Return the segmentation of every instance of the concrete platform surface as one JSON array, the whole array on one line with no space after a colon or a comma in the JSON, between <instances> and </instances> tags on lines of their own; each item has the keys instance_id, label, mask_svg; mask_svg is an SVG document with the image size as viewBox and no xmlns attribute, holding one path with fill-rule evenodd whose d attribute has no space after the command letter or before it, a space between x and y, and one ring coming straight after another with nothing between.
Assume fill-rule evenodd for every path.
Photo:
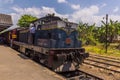
<instances>
[{"instance_id":1,"label":"concrete platform surface","mask_svg":"<svg viewBox=\"0 0 120 80\"><path fill-rule=\"evenodd\" d=\"M62 78L57 75L57 74L51 71L45 67L44 67L41 65L31 60L24 56L25 57L21 57L24 55L22 55L18 52L14 50L9 47L5 46L0 46L0 80L61 80Z\"/></svg>"}]
</instances>

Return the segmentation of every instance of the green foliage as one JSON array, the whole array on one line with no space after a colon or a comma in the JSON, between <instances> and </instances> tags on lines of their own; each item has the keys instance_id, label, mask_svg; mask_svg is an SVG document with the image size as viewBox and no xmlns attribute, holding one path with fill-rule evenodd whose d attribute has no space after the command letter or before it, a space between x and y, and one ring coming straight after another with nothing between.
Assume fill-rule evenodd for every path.
<instances>
[{"instance_id":1,"label":"green foliage","mask_svg":"<svg viewBox=\"0 0 120 80\"><path fill-rule=\"evenodd\" d=\"M86 48L88 52L91 52L101 54L105 54L106 50L105 47L108 47L107 55L114 55L115 53L115 56L119 55L120 57L120 50L118 50L112 47L111 46L111 45L118 36L120 36L120 22L116 21L114 21L110 19L108 22L108 24L105 23L107 22L102 21L101 20L102 24L100 27L96 27L95 24L91 25L88 25L88 23L84 23L80 22L78 28L79 35L79 39L82 41L82 45L85 46L86 43L88 45L91 46ZM98 44L101 44L102 42L102 47L98 47ZM107 29L107 34L106 32ZM107 40L107 45L106 43Z\"/></svg>"},{"instance_id":2,"label":"green foliage","mask_svg":"<svg viewBox=\"0 0 120 80\"><path fill-rule=\"evenodd\" d=\"M103 21L101 21L102 23L101 27L96 27L95 24L91 25L88 25L88 23L84 23L80 22L78 28L79 34L79 38L82 42L84 46L86 44L89 45L95 45L99 43L105 43L106 42L106 38L107 40L107 46L109 46L113 41L116 36L120 35L120 22L116 21L114 21L110 19L109 23L107 25L107 38L106 37L106 23Z\"/></svg>"},{"instance_id":3,"label":"green foliage","mask_svg":"<svg viewBox=\"0 0 120 80\"><path fill-rule=\"evenodd\" d=\"M78 29L79 33L79 39L83 42L83 46L85 44L90 45L88 44L95 45L97 44L97 40L96 42L94 35L95 35L95 24L91 25L89 25L86 23L84 23L80 22L79 25Z\"/></svg>"},{"instance_id":4,"label":"green foliage","mask_svg":"<svg viewBox=\"0 0 120 80\"><path fill-rule=\"evenodd\" d=\"M107 40L109 43L113 42L114 37L118 36L120 33L120 23L118 21L114 21L110 19L109 23L107 25ZM101 26L101 30L99 31L100 33L99 39L100 41L105 42L106 38L105 40L106 33L105 29L106 31L106 26L105 22L102 21L103 25ZM101 40L101 39L102 39L103 40Z\"/></svg>"},{"instance_id":5,"label":"green foliage","mask_svg":"<svg viewBox=\"0 0 120 80\"><path fill-rule=\"evenodd\" d=\"M105 26L102 25L101 27L97 27L96 30L95 36L98 42L105 42L106 40L106 39Z\"/></svg>"},{"instance_id":6,"label":"green foliage","mask_svg":"<svg viewBox=\"0 0 120 80\"><path fill-rule=\"evenodd\" d=\"M18 26L23 27L29 27L29 24L33 21L37 19L38 18L31 15L25 14L23 15L22 15L20 19L18 21Z\"/></svg>"}]
</instances>

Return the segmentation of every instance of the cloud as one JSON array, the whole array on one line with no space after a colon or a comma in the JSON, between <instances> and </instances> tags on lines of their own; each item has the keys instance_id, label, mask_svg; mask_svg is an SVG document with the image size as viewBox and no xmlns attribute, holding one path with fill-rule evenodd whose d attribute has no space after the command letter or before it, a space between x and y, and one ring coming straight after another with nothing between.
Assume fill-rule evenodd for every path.
<instances>
[{"instance_id":1,"label":"cloud","mask_svg":"<svg viewBox=\"0 0 120 80\"><path fill-rule=\"evenodd\" d=\"M69 19L67 20L77 23L81 21L84 23L88 23L91 24L96 23L97 26L100 26L101 24L101 19L102 21L104 16L105 18L105 15L98 15L100 11L99 11L100 9L98 8L101 8L95 5L92 5L92 6L81 8L76 10L72 13L66 14L61 14L57 12L54 8L42 6L41 8L33 7L26 8L16 7L12 7L12 8L14 11L14 13L11 13L13 20L14 24L16 24L18 20L21 16L21 15L26 14L30 14L39 18L44 16L49 13L55 13L55 15L60 17L67 18ZM120 21L120 15L110 15L109 14L108 19L111 19L115 21L116 20Z\"/></svg>"},{"instance_id":2,"label":"cloud","mask_svg":"<svg viewBox=\"0 0 120 80\"><path fill-rule=\"evenodd\" d=\"M60 3L65 3L71 7L72 9L76 10L80 9L80 5L78 4L72 4L70 3L66 0L57 0L59 4Z\"/></svg>"},{"instance_id":3,"label":"cloud","mask_svg":"<svg viewBox=\"0 0 120 80\"><path fill-rule=\"evenodd\" d=\"M119 7L115 7L113 11L114 13L119 11Z\"/></svg>"},{"instance_id":4,"label":"cloud","mask_svg":"<svg viewBox=\"0 0 120 80\"><path fill-rule=\"evenodd\" d=\"M104 7L108 5L105 3L104 2L101 6L102 9Z\"/></svg>"},{"instance_id":5,"label":"cloud","mask_svg":"<svg viewBox=\"0 0 120 80\"><path fill-rule=\"evenodd\" d=\"M99 8L97 6L93 5L92 6L81 9L76 11L72 14L71 15L71 19L78 22L81 21L85 22L88 23L86 22L90 23L94 23L96 21L93 21L94 15L98 13L99 13Z\"/></svg>"},{"instance_id":6,"label":"cloud","mask_svg":"<svg viewBox=\"0 0 120 80\"><path fill-rule=\"evenodd\" d=\"M13 25L16 25L18 20L20 17L20 15L16 13L10 13L10 14L12 17Z\"/></svg>"},{"instance_id":7,"label":"cloud","mask_svg":"<svg viewBox=\"0 0 120 80\"><path fill-rule=\"evenodd\" d=\"M59 16L62 16L56 12L54 8L46 7L44 6L40 8L32 7L26 8L16 7L12 7L12 8L15 12L16 13L21 15L26 14L30 14L35 16L40 17L49 13L54 13ZM66 16L65 14L64 16Z\"/></svg>"},{"instance_id":8,"label":"cloud","mask_svg":"<svg viewBox=\"0 0 120 80\"><path fill-rule=\"evenodd\" d=\"M62 15L62 14L57 13L54 8L46 7L44 6L40 8L32 7L26 8L16 7L12 7L12 10L14 10L14 13L11 13L13 20L14 24L17 24L18 19L22 16L21 15L25 14L29 14L35 16L39 18L44 16L48 14L48 13L52 14L50 13L55 13L56 16L63 17L67 18L69 16L66 14Z\"/></svg>"},{"instance_id":9,"label":"cloud","mask_svg":"<svg viewBox=\"0 0 120 80\"><path fill-rule=\"evenodd\" d=\"M56 11L55 9L50 7L46 7L44 6L40 8L32 7L26 8L16 7L12 7L12 8L14 11L14 13L11 13L13 20L14 24L17 24L18 19L22 16L20 15L26 14L30 14L39 18L44 16L49 13L55 13L55 15L60 17L67 18L68 18L68 20L78 23L80 21L87 23L88 23L92 24L96 22L98 25L100 20L101 19L103 19L99 17L101 16L95 16L98 12L99 14L99 8L97 6L93 5L92 6L83 8L84 9L79 9L74 12L70 14L61 14L57 12Z\"/></svg>"},{"instance_id":10,"label":"cloud","mask_svg":"<svg viewBox=\"0 0 120 80\"><path fill-rule=\"evenodd\" d=\"M75 10L76 10L80 9L80 5L71 4L71 8Z\"/></svg>"},{"instance_id":11,"label":"cloud","mask_svg":"<svg viewBox=\"0 0 120 80\"><path fill-rule=\"evenodd\" d=\"M70 14L67 14L68 21L69 20L73 22L77 23L81 21L85 23L93 24L96 23L96 25L100 26L101 25L101 21L103 17L102 15L98 16L97 14L99 13L99 9L106 6L108 4L105 3L103 4L99 7L95 5L91 5L90 7L80 8L80 5L78 4L72 4L70 3L65 0L58 0L59 3L66 3L67 2L67 6L68 5L73 9L76 11Z\"/></svg>"},{"instance_id":12,"label":"cloud","mask_svg":"<svg viewBox=\"0 0 120 80\"><path fill-rule=\"evenodd\" d=\"M109 14L108 19L111 19L115 21L120 21L120 15L110 15Z\"/></svg>"},{"instance_id":13,"label":"cloud","mask_svg":"<svg viewBox=\"0 0 120 80\"><path fill-rule=\"evenodd\" d=\"M60 3L67 3L67 1L65 0L57 0L59 4Z\"/></svg>"}]
</instances>

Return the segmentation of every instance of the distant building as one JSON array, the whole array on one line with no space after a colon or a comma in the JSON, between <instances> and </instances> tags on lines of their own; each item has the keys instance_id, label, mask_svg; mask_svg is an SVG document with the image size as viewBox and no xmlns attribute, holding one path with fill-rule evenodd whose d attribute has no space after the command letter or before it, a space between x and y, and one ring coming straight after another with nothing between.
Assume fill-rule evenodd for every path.
<instances>
[{"instance_id":1,"label":"distant building","mask_svg":"<svg viewBox=\"0 0 120 80\"><path fill-rule=\"evenodd\" d=\"M8 28L13 25L11 16L9 15L4 14L0 14L0 31L4 30L4 29Z\"/></svg>"},{"instance_id":2,"label":"distant building","mask_svg":"<svg viewBox=\"0 0 120 80\"><path fill-rule=\"evenodd\" d=\"M116 35L115 37L114 35L113 42L120 42L120 35Z\"/></svg>"}]
</instances>

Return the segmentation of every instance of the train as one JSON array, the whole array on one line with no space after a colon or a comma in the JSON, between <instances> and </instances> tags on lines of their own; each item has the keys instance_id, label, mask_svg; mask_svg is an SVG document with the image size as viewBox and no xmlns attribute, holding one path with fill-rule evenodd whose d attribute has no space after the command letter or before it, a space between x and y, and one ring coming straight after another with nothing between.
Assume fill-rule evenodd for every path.
<instances>
[{"instance_id":1,"label":"train","mask_svg":"<svg viewBox=\"0 0 120 80\"><path fill-rule=\"evenodd\" d=\"M89 55L90 54L86 52L84 48L82 48L82 40L81 42L78 38L79 34L77 30L77 28L78 24L68 21L64 20L57 16L48 15L48 16L43 17L36 20L30 23L34 24L35 28L36 28L35 32L34 37L32 40L34 39L34 41L32 44L29 28L27 27L23 27L15 29L10 31L10 33L9 33L12 38L10 42L10 44L13 46L11 47L19 51L25 55L31 58L32 59L37 59L38 61L46 66L56 72L68 72L77 70L81 67L79 67L83 62Z\"/></svg>"}]
</instances>

